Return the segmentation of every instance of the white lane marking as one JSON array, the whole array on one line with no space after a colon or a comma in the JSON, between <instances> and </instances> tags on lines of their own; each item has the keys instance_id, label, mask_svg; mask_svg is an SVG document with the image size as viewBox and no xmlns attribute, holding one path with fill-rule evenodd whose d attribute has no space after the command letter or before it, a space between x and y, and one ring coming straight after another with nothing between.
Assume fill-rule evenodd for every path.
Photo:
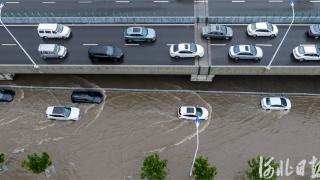
<instances>
[{"instance_id":1,"label":"white lane marking","mask_svg":"<svg viewBox=\"0 0 320 180\"><path fill-rule=\"evenodd\" d=\"M99 44L87 44L85 43L81 45L86 46L95 46Z\"/></svg>"},{"instance_id":2,"label":"white lane marking","mask_svg":"<svg viewBox=\"0 0 320 180\"><path fill-rule=\"evenodd\" d=\"M44 4L55 4L57 2L52 1L49 1L45 2L41 2Z\"/></svg>"},{"instance_id":3,"label":"white lane marking","mask_svg":"<svg viewBox=\"0 0 320 180\"><path fill-rule=\"evenodd\" d=\"M176 45L174 44L167 44L167 46Z\"/></svg>"},{"instance_id":4,"label":"white lane marking","mask_svg":"<svg viewBox=\"0 0 320 180\"><path fill-rule=\"evenodd\" d=\"M195 0L194 3L207 3L209 1L205 0Z\"/></svg>"},{"instance_id":5,"label":"white lane marking","mask_svg":"<svg viewBox=\"0 0 320 180\"><path fill-rule=\"evenodd\" d=\"M0 44L3 46L16 46L18 44Z\"/></svg>"},{"instance_id":6,"label":"white lane marking","mask_svg":"<svg viewBox=\"0 0 320 180\"><path fill-rule=\"evenodd\" d=\"M226 46L226 44L210 44L210 46Z\"/></svg>"},{"instance_id":7,"label":"white lane marking","mask_svg":"<svg viewBox=\"0 0 320 180\"><path fill-rule=\"evenodd\" d=\"M130 3L130 1L126 0L118 0L114 2L118 3Z\"/></svg>"},{"instance_id":8,"label":"white lane marking","mask_svg":"<svg viewBox=\"0 0 320 180\"><path fill-rule=\"evenodd\" d=\"M7 4L17 4L21 2L16 1L14 2L4 2Z\"/></svg>"},{"instance_id":9,"label":"white lane marking","mask_svg":"<svg viewBox=\"0 0 320 180\"><path fill-rule=\"evenodd\" d=\"M89 4L87 3L92 3L92 1L78 1L78 3Z\"/></svg>"},{"instance_id":10,"label":"white lane marking","mask_svg":"<svg viewBox=\"0 0 320 180\"><path fill-rule=\"evenodd\" d=\"M139 46L141 44L125 44L123 45L130 46Z\"/></svg>"},{"instance_id":11,"label":"white lane marking","mask_svg":"<svg viewBox=\"0 0 320 180\"><path fill-rule=\"evenodd\" d=\"M243 3L247 1L243 0L232 0L232 2L237 3Z\"/></svg>"},{"instance_id":12,"label":"white lane marking","mask_svg":"<svg viewBox=\"0 0 320 180\"><path fill-rule=\"evenodd\" d=\"M269 0L269 3L283 3L283 0Z\"/></svg>"},{"instance_id":13,"label":"white lane marking","mask_svg":"<svg viewBox=\"0 0 320 180\"><path fill-rule=\"evenodd\" d=\"M311 3L320 3L320 0L310 0Z\"/></svg>"},{"instance_id":14,"label":"white lane marking","mask_svg":"<svg viewBox=\"0 0 320 180\"><path fill-rule=\"evenodd\" d=\"M272 44L256 44L256 46L263 46L268 47L272 47Z\"/></svg>"},{"instance_id":15,"label":"white lane marking","mask_svg":"<svg viewBox=\"0 0 320 180\"><path fill-rule=\"evenodd\" d=\"M156 3L169 3L169 1L167 0L156 0L152 2Z\"/></svg>"}]
</instances>

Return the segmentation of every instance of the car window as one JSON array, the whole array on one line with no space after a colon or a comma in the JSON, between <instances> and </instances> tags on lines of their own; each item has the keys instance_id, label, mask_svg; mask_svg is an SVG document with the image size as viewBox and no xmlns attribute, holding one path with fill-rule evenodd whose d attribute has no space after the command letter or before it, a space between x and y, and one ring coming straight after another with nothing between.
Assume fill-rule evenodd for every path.
<instances>
[{"instance_id":1,"label":"car window","mask_svg":"<svg viewBox=\"0 0 320 180\"><path fill-rule=\"evenodd\" d=\"M234 46L234 51L235 53L239 53L240 51L240 50L239 46Z\"/></svg>"},{"instance_id":2,"label":"car window","mask_svg":"<svg viewBox=\"0 0 320 180\"><path fill-rule=\"evenodd\" d=\"M197 49L196 44L192 43L191 45L190 43L190 51L194 53L198 52L197 51Z\"/></svg>"},{"instance_id":3,"label":"car window","mask_svg":"<svg viewBox=\"0 0 320 180\"><path fill-rule=\"evenodd\" d=\"M0 93L0 98L1 100L4 96L4 94L2 93Z\"/></svg>"},{"instance_id":4,"label":"car window","mask_svg":"<svg viewBox=\"0 0 320 180\"><path fill-rule=\"evenodd\" d=\"M63 115L64 113L64 117L69 117L71 112L71 108L69 107L65 107L64 110Z\"/></svg>"},{"instance_id":5,"label":"car window","mask_svg":"<svg viewBox=\"0 0 320 180\"><path fill-rule=\"evenodd\" d=\"M281 98L281 102L282 106L287 106L287 103L285 99L283 98Z\"/></svg>"},{"instance_id":6,"label":"car window","mask_svg":"<svg viewBox=\"0 0 320 180\"><path fill-rule=\"evenodd\" d=\"M201 117L203 113L202 109L200 108L196 108L196 116Z\"/></svg>"},{"instance_id":7,"label":"car window","mask_svg":"<svg viewBox=\"0 0 320 180\"><path fill-rule=\"evenodd\" d=\"M266 98L266 104L268 105L272 104L270 102L270 98Z\"/></svg>"},{"instance_id":8,"label":"car window","mask_svg":"<svg viewBox=\"0 0 320 180\"><path fill-rule=\"evenodd\" d=\"M299 46L298 48L298 52L301 54L305 54L305 51L303 46Z\"/></svg>"}]
</instances>

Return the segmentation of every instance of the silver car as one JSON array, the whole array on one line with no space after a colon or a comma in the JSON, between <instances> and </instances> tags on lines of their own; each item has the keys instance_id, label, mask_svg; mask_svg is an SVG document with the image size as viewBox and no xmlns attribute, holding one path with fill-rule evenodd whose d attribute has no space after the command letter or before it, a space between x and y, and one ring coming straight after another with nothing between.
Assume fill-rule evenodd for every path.
<instances>
[{"instance_id":1,"label":"silver car","mask_svg":"<svg viewBox=\"0 0 320 180\"><path fill-rule=\"evenodd\" d=\"M229 27L222 25L217 25L211 24L202 28L202 37L208 39L227 39L225 40L231 39L233 35L233 31L231 27Z\"/></svg>"},{"instance_id":2,"label":"silver car","mask_svg":"<svg viewBox=\"0 0 320 180\"><path fill-rule=\"evenodd\" d=\"M229 57L234 60L246 59L249 60L254 60L258 61L262 59L263 55L263 53L262 48L251 45L234 45L236 46L231 46L229 49Z\"/></svg>"},{"instance_id":3,"label":"silver car","mask_svg":"<svg viewBox=\"0 0 320 180\"><path fill-rule=\"evenodd\" d=\"M310 44L308 45L300 45L294 48L292 53L295 59L301 62L306 60L307 61L320 61L320 47L314 44Z\"/></svg>"},{"instance_id":4,"label":"silver car","mask_svg":"<svg viewBox=\"0 0 320 180\"><path fill-rule=\"evenodd\" d=\"M139 42L143 41L148 42L152 42L156 40L156 34L155 30L151 28L141 27L131 27L127 28L124 34L125 40L127 42Z\"/></svg>"},{"instance_id":5,"label":"silver car","mask_svg":"<svg viewBox=\"0 0 320 180\"><path fill-rule=\"evenodd\" d=\"M41 58L44 59L49 59L47 58L56 59L60 59L64 58L67 54L67 48L61 45L55 44L40 44L38 48L38 52L39 52Z\"/></svg>"}]
</instances>

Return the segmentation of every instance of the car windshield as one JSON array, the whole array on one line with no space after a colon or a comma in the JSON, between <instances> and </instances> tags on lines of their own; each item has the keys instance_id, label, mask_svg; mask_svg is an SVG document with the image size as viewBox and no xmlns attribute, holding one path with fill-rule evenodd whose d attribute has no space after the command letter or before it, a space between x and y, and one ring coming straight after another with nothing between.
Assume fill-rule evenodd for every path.
<instances>
[{"instance_id":1,"label":"car windshield","mask_svg":"<svg viewBox=\"0 0 320 180\"><path fill-rule=\"evenodd\" d=\"M298 48L298 52L301 54L305 54L305 51L303 46L299 46Z\"/></svg>"},{"instance_id":2,"label":"car windshield","mask_svg":"<svg viewBox=\"0 0 320 180\"><path fill-rule=\"evenodd\" d=\"M63 31L63 27L60 23L57 27L57 32L61 33Z\"/></svg>"},{"instance_id":3,"label":"car windshield","mask_svg":"<svg viewBox=\"0 0 320 180\"><path fill-rule=\"evenodd\" d=\"M143 36L147 36L148 32L148 29L146 28L142 28L142 32L141 32Z\"/></svg>"},{"instance_id":4,"label":"car windshield","mask_svg":"<svg viewBox=\"0 0 320 180\"><path fill-rule=\"evenodd\" d=\"M192 43L191 45L190 43L190 51L194 53L198 51L197 50L196 44Z\"/></svg>"},{"instance_id":5,"label":"car windshield","mask_svg":"<svg viewBox=\"0 0 320 180\"><path fill-rule=\"evenodd\" d=\"M201 117L203 113L202 109L200 108L196 108L196 116Z\"/></svg>"},{"instance_id":6,"label":"car windshield","mask_svg":"<svg viewBox=\"0 0 320 180\"><path fill-rule=\"evenodd\" d=\"M317 25L313 25L314 30L319 33L320 33L320 24L315 24Z\"/></svg>"},{"instance_id":7,"label":"car windshield","mask_svg":"<svg viewBox=\"0 0 320 180\"><path fill-rule=\"evenodd\" d=\"M272 24L268 23L267 24L267 29L271 31L273 31L273 27Z\"/></svg>"},{"instance_id":8,"label":"car windshield","mask_svg":"<svg viewBox=\"0 0 320 180\"><path fill-rule=\"evenodd\" d=\"M0 92L0 98L1 100L4 96L4 93L2 92Z\"/></svg>"},{"instance_id":9,"label":"car windshield","mask_svg":"<svg viewBox=\"0 0 320 180\"><path fill-rule=\"evenodd\" d=\"M270 98L266 98L266 104L268 105L272 104L270 102Z\"/></svg>"},{"instance_id":10,"label":"car windshield","mask_svg":"<svg viewBox=\"0 0 320 180\"><path fill-rule=\"evenodd\" d=\"M257 53L257 51L255 47L251 45L250 46L250 52L254 55L258 54Z\"/></svg>"},{"instance_id":11,"label":"car windshield","mask_svg":"<svg viewBox=\"0 0 320 180\"><path fill-rule=\"evenodd\" d=\"M287 103L285 99L283 98L281 98L281 105L283 106L287 106Z\"/></svg>"},{"instance_id":12,"label":"car windshield","mask_svg":"<svg viewBox=\"0 0 320 180\"><path fill-rule=\"evenodd\" d=\"M234 46L234 48L233 49L236 54L238 54L240 51L240 47L238 46Z\"/></svg>"},{"instance_id":13,"label":"car windshield","mask_svg":"<svg viewBox=\"0 0 320 180\"><path fill-rule=\"evenodd\" d=\"M55 44L54 50L55 54L59 54L58 53L60 50L60 46L56 45Z\"/></svg>"},{"instance_id":14,"label":"car windshield","mask_svg":"<svg viewBox=\"0 0 320 180\"><path fill-rule=\"evenodd\" d=\"M65 107L64 110L63 114L65 118L66 117L69 117L71 112L71 108L69 107Z\"/></svg>"},{"instance_id":15,"label":"car windshield","mask_svg":"<svg viewBox=\"0 0 320 180\"><path fill-rule=\"evenodd\" d=\"M106 50L106 52L108 55L112 55L114 52L114 48L109 46L108 46Z\"/></svg>"},{"instance_id":16,"label":"car windshield","mask_svg":"<svg viewBox=\"0 0 320 180\"><path fill-rule=\"evenodd\" d=\"M252 30L256 30L256 24L251 24L251 28Z\"/></svg>"},{"instance_id":17,"label":"car windshield","mask_svg":"<svg viewBox=\"0 0 320 180\"><path fill-rule=\"evenodd\" d=\"M225 34L226 34L227 30L226 26L220 26L221 32Z\"/></svg>"}]
</instances>

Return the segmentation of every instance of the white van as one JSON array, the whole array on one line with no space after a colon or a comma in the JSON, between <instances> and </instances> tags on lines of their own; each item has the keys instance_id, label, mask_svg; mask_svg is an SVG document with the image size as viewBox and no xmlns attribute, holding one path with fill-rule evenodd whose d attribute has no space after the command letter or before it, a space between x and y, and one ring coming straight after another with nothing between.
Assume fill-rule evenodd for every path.
<instances>
[{"instance_id":1,"label":"white van","mask_svg":"<svg viewBox=\"0 0 320 180\"><path fill-rule=\"evenodd\" d=\"M67 48L61 45L55 44L40 44L38 50L39 54L42 59L53 58L57 59L57 58L61 59L65 57L67 53Z\"/></svg>"},{"instance_id":2,"label":"white van","mask_svg":"<svg viewBox=\"0 0 320 180\"><path fill-rule=\"evenodd\" d=\"M67 26L62 25L60 24L54 23L48 24L50 23L41 23L43 24L39 24L37 29L40 37L45 39L50 38L61 38L65 39L69 38L69 37L71 33L71 29Z\"/></svg>"}]
</instances>

